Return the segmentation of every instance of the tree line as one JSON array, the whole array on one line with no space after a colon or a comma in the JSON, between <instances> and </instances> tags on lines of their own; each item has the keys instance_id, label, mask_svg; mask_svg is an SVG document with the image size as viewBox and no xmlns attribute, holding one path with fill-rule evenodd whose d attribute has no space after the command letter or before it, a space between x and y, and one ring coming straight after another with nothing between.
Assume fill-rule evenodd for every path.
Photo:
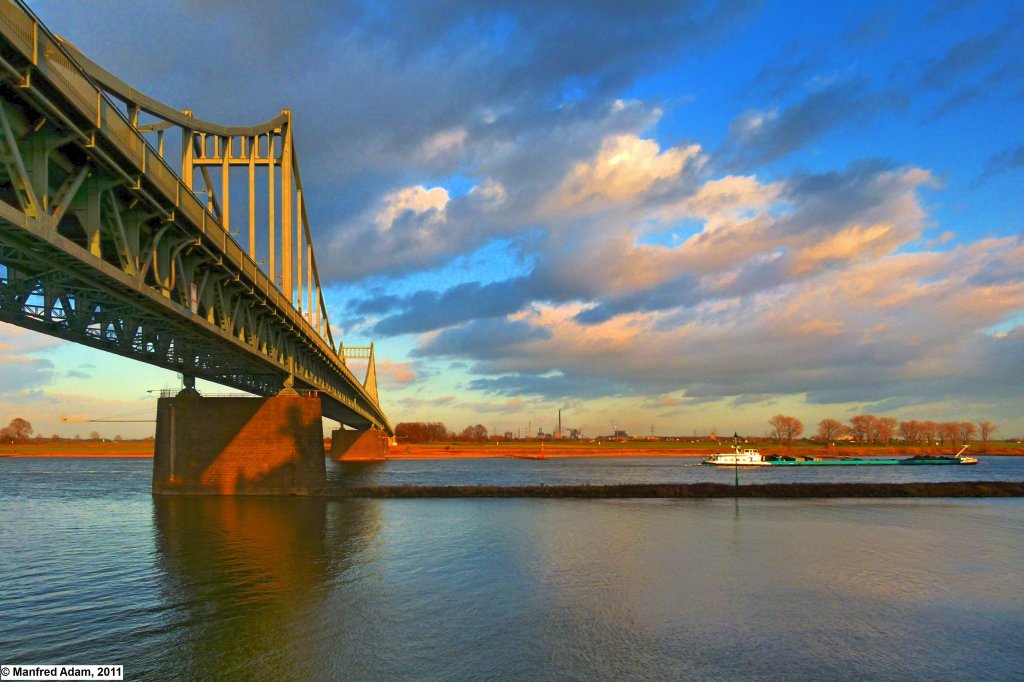
<instances>
[{"instance_id":1,"label":"tree line","mask_svg":"<svg viewBox=\"0 0 1024 682\"><path fill-rule=\"evenodd\" d=\"M15 443L32 441L46 441L58 442L66 440L57 434L52 434L48 439L41 434L34 435L34 429L29 421L20 417L14 417L7 427L0 428L0 443ZM91 431L88 437L89 440L101 440L101 435L96 431ZM120 435L115 435L113 440L118 442L123 440ZM72 437L73 440L82 440L81 436L77 434Z\"/></svg>"},{"instance_id":2,"label":"tree line","mask_svg":"<svg viewBox=\"0 0 1024 682\"><path fill-rule=\"evenodd\" d=\"M898 439L909 445L936 444L954 446L967 443L979 437L983 442L987 442L997 430L997 426L988 420L980 420L976 423L968 422L945 422L910 420L900 421L891 417L881 417L871 414L853 416L847 425L830 417L819 422L816 438L828 442L845 439L850 439L862 443L872 443L886 445ZM779 414L767 421L772 430L772 437L780 443L790 444L803 433L804 427L798 418Z\"/></svg>"},{"instance_id":3,"label":"tree line","mask_svg":"<svg viewBox=\"0 0 1024 682\"><path fill-rule=\"evenodd\" d=\"M449 431L445 424L438 422L402 422L395 427L396 436L399 442L412 443L451 441L481 442L488 440L489 436L488 430L482 424L469 425L459 433Z\"/></svg>"}]
</instances>

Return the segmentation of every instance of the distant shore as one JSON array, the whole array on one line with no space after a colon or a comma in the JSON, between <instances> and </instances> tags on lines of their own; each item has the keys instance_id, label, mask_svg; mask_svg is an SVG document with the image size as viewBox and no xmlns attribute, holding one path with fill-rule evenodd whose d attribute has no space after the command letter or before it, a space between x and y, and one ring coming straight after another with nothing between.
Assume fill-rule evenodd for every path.
<instances>
[{"instance_id":1,"label":"distant shore","mask_svg":"<svg viewBox=\"0 0 1024 682\"><path fill-rule=\"evenodd\" d=\"M1024 497L1024 482L986 481L905 483L803 483L743 485L736 487L727 484L707 483L675 484L571 485L486 486L381 486L344 489L328 496L334 498L419 499L478 498L559 498L582 499L719 498L804 498L965 498L988 497Z\"/></svg>"},{"instance_id":2,"label":"distant shore","mask_svg":"<svg viewBox=\"0 0 1024 682\"><path fill-rule=\"evenodd\" d=\"M507 458L540 459L658 457L702 457L714 452L729 451L729 443L670 441L632 441L620 442L544 441L513 441L497 443L465 443L461 442L414 444L400 444L391 450L387 459L411 460ZM0 445L0 457L20 457L153 458L154 440L141 441L81 442L75 441L5 444ZM907 446L861 446L846 444L828 447L812 443L802 443L786 446L765 442L753 442L744 446L759 448L763 454L799 455L824 458L870 456L910 456L918 454L948 454L960 448ZM992 456L1024 456L1024 445L1013 442L974 443L968 452L973 455Z\"/></svg>"}]
</instances>

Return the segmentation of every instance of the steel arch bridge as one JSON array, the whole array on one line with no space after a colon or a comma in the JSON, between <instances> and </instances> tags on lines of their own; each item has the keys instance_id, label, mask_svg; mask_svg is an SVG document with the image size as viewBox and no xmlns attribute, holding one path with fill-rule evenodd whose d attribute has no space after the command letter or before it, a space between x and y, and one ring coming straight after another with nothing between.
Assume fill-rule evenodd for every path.
<instances>
[{"instance_id":1,"label":"steel arch bridge","mask_svg":"<svg viewBox=\"0 0 1024 682\"><path fill-rule=\"evenodd\" d=\"M319 391L325 416L353 427L393 430L378 402L374 347L347 347L334 341L323 298L303 194L290 110L259 126L227 127L203 121L139 93L50 32L21 0L0 0L0 320L262 396L274 395L284 386ZM369 361L365 377L360 381L345 362L355 357ZM248 230L245 248L234 238L232 228Z\"/></svg>"}]
</instances>

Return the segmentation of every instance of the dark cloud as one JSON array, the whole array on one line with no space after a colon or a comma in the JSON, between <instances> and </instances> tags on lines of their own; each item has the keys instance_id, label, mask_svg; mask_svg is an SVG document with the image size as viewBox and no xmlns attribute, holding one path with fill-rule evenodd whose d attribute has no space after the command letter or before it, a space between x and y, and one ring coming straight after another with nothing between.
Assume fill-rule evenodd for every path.
<instances>
[{"instance_id":1,"label":"dark cloud","mask_svg":"<svg viewBox=\"0 0 1024 682\"><path fill-rule=\"evenodd\" d=\"M812 230L828 232L842 226L857 222L857 218L867 214L890 201L894 197L902 193L902 189L884 180L895 168L893 163L883 159L874 158L855 161L844 170L821 173L796 172L787 180L783 197L794 205L795 210L780 220L780 228L783 233L793 235Z\"/></svg>"},{"instance_id":2,"label":"dark cloud","mask_svg":"<svg viewBox=\"0 0 1024 682\"><path fill-rule=\"evenodd\" d=\"M933 4L925 18L926 24L932 24L944 19L949 18L956 14L961 10L977 3L977 0L936 0Z\"/></svg>"},{"instance_id":3,"label":"dark cloud","mask_svg":"<svg viewBox=\"0 0 1024 682\"><path fill-rule=\"evenodd\" d=\"M894 5L881 5L875 9L850 30L846 37L846 41L855 47L864 47L885 40L891 36L900 14L898 7Z\"/></svg>"},{"instance_id":4,"label":"dark cloud","mask_svg":"<svg viewBox=\"0 0 1024 682\"><path fill-rule=\"evenodd\" d=\"M803 45L796 43L790 43L775 57L765 62L754 77L747 82L738 94L744 101L752 94L762 94L774 100L779 99L802 88L805 82L819 69L822 62L822 55L815 51L808 54L802 54Z\"/></svg>"},{"instance_id":5,"label":"dark cloud","mask_svg":"<svg viewBox=\"0 0 1024 682\"><path fill-rule=\"evenodd\" d=\"M989 157L986 162L984 170L979 181L992 177L999 174L1009 172L1024 167L1024 141L1006 148Z\"/></svg>"},{"instance_id":6,"label":"dark cloud","mask_svg":"<svg viewBox=\"0 0 1024 682\"><path fill-rule=\"evenodd\" d=\"M500 317L517 312L533 298L528 292L531 281L528 277L522 277L484 285L475 282L457 285L442 292L422 290L392 302L391 307L401 307L401 312L386 317L376 324L373 331L384 336L423 332L451 326L473 319ZM379 299L365 302L359 306L363 312L380 307Z\"/></svg>"},{"instance_id":7,"label":"dark cloud","mask_svg":"<svg viewBox=\"0 0 1024 682\"><path fill-rule=\"evenodd\" d=\"M644 289L619 296L611 295L597 305L581 312L575 316L576 321L585 324L600 324L624 313L657 311L692 305L702 300L698 277L687 274L654 288Z\"/></svg>"},{"instance_id":8,"label":"dark cloud","mask_svg":"<svg viewBox=\"0 0 1024 682\"><path fill-rule=\"evenodd\" d=\"M979 69L990 66L1001 56L1003 45L1020 34L1014 22L1007 22L990 33L972 36L951 46L942 56L926 63L917 85L924 89L942 90L950 88L961 78L974 72Z\"/></svg>"},{"instance_id":9,"label":"dark cloud","mask_svg":"<svg viewBox=\"0 0 1024 682\"><path fill-rule=\"evenodd\" d=\"M570 398L581 399L601 398L616 395L635 395L639 392L636 384L624 383L616 384L603 377L589 376L582 374L565 375L561 374L511 374L495 377L474 379L470 384L470 388L492 394L514 397L525 396L538 396L548 400L554 400Z\"/></svg>"},{"instance_id":10,"label":"dark cloud","mask_svg":"<svg viewBox=\"0 0 1024 682\"><path fill-rule=\"evenodd\" d=\"M526 322L501 318L487 318L474 320L462 326L442 331L420 348L414 351L414 355L421 357L436 357L440 356L471 357L477 359L485 359L503 358L515 353L515 347L535 340L545 340L550 338L552 334L548 329L534 326Z\"/></svg>"},{"instance_id":11,"label":"dark cloud","mask_svg":"<svg viewBox=\"0 0 1024 682\"><path fill-rule=\"evenodd\" d=\"M731 125L729 134L718 154L718 159L727 167L748 170L779 159L820 138L827 132L842 125L867 121L885 111L904 107L904 99L893 92L872 91L865 79L858 78L836 83L808 94L797 102L777 113L750 111L738 117Z\"/></svg>"}]
</instances>

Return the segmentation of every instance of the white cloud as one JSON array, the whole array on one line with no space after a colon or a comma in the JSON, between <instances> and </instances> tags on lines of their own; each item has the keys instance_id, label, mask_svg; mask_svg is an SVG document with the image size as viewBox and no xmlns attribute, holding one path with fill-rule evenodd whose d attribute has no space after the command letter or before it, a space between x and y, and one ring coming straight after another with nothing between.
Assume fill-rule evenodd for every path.
<instances>
[{"instance_id":1,"label":"white cloud","mask_svg":"<svg viewBox=\"0 0 1024 682\"><path fill-rule=\"evenodd\" d=\"M382 201L382 206L374 218L378 230L383 231L391 229L398 220L405 214L414 214L427 217L430 223L443 221L446 207L449 201L449 193L442 187L427 188L421 185L405 188L395 191L385 196Z\"/></svg>"},{"instance_id":2,"label":"white cloud","mask_svg":"<svg viewBox=\"0 0 1024 682\"><path fill-rule=\"evenodd\" d=\"M674 147L662 151L656 141L642 138L634 134L620 134L605 139L598 153L590 160L576 164L555 192L553 204L562 209L586 202L623 202L644 194L660 181L667 181L678 177L688 163L698 164L703 163L703 156L699 145Z\"/></svg>"}]
</instances>

